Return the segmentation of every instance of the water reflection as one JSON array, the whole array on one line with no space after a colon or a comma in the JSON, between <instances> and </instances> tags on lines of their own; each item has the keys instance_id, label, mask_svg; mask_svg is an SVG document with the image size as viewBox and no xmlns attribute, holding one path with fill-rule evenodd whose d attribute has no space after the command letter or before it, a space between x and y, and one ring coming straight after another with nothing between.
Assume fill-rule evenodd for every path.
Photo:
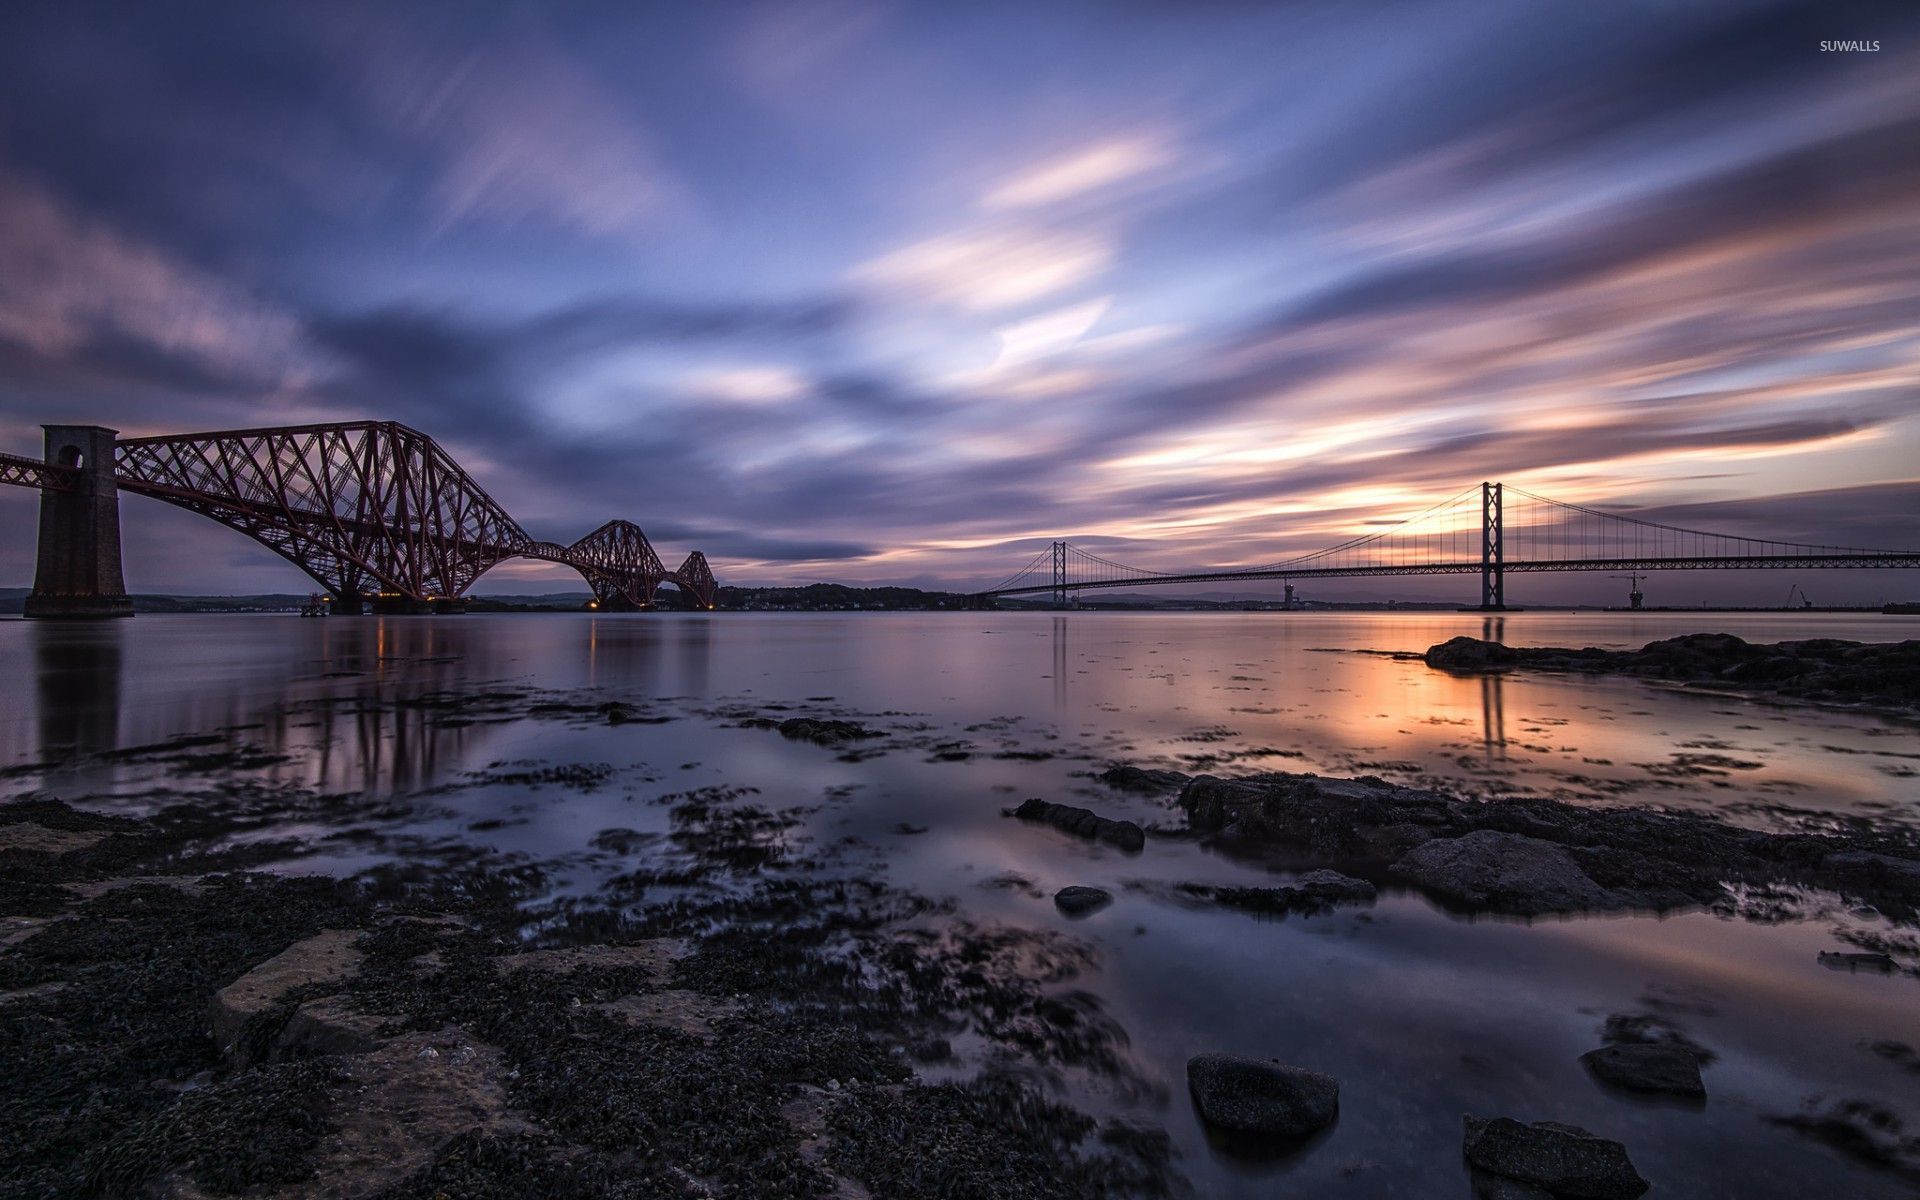
<instances>
[{"instance_id":1,"label":"water reflection","mask_svg":"<svg viewBox=\"0 0 1920 1200\"><path fill-rule=\"evenodd\" d=\"M713 650L714 618L708 615L700 616L674 623L670 628L676 636L678 677L675 682L675 690L689 695L703 697L709 694L710 682L709 675Z\"/></svg>"},{"instance_id":2,"label":"water reflection","mask_svg":"<svg viewBox=\"0 0 1920 1200\"><path fill-rule=\"evenodd\" d=\"M77 757L214 730L287 757L275 777L330 789L417 789L499 758L497 725L466 723L420 699L498 687L604 690L608 696L802 700L819 694L867 712L910 711L959 725L1016 714L1046 714L1087 741L1079 753L1199 770L1304 769L1503 794L1530 793L1621 803L1724 805L1731 798L1785 801L1838 810L1913 799L1911 759L1899 752L1912 730L1880 718L1755 705L1653 688L1640 681L1531 674L1458 677L1369 651L1414 651L1462 632L1518 644L1621 644L1685 631L1676 621L1550 615L1079 614L486 616L300 621L267 617L146 617L125 627L0 622L0 675L30 681L0 713L0 756L10 763ZM1728 625L1754 640L1819 635L1878 640L1907 636L1915 623L1875 616ZM1701 764L1700 748L1723 757Z\"/></svg>"},{"instance_id":3,"label":"water reflection","mask_svg":"<svg viewBox=\"0 0 1920 1200\"><path fill-rule=\"evenodd\" d=\"M1480 679L1484 757L1489 760L1504 760L1508 757L1504 705L1504 677L1498 674L1485 674Z\"/></svg>"},{"instance_id":4,"label":"water reflection","mask_svg":"<svg viewBox=\"0 0 1920 1200\"><path fill-rule=\"evenodd\" d=\"M1480 680L1483 744L1483 756L1488 761L1507 759L1507 743L1504 701L1504 676L1497 673L1482 674ZM1505 616L1489 615L1483 618L1481 636L1482 641L1504 642L1506 631Z\"/></svg>"},{"instance_id":5,"label":"water reflection","mask_svg":"<svg viewBox=\"0 0 1920 1200\"><path fill-rule=\"evenodd\" d=\"M122 691L124 625L120 622L77 623L45 622L31 625L35 680L39 756L43 762L106 752L118 746Z\"/></svg>"},{"instance_id":6,"label":"water reflection","mask_svg":"<svg viewBox=\"0 0 1920 1200\"><path fill-rule=\"evenodd\" d=\"M1068 704L1067 677L1069 666L1067 617L1057 616L1052 619L1053 696L1056 709L1065 709Z\"/></svg>"}]
</instances>

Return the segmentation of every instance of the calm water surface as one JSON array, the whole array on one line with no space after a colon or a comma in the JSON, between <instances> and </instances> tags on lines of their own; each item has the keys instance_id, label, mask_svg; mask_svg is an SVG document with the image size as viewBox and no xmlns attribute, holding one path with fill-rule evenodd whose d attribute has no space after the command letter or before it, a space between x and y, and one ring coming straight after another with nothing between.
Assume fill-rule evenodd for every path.
<instances>
[{"instance_id":1,"label":"calm water surface","mask_svg":"<svg viewBox=\"0 0 1920 1200\"><path fill-rule=\"evenodd\" d=\"M519 615L381 619L185 616L86 626L0 621L0 750L17 770L0 788L138 808L160 783L151 767L102 753L215 730L273 759L248 775L321 791L393 796L401 813L375 842L316 825L287 832L308 843L288 869L352 872L411 847L471 844L551 866L557 894L587 897L630 862L591 845L603 829L665 830L660 794L710 786L757 787L756 804L808 808L799 832L819 870L882 874L897 886L956 901L959 918L1063 930L1094 945L1099 966L1079 980L1127 1030L1133 1069L1121 1078L1069 1075L1052 1083L1084 1108L1135 1115L1168 1128L1201 1195L1464 1196L1460 1116L1467 1112L1569 1121L1624 1141L1657 1196L1896 1196L1908 1190L1767 1122L1817 1100L1870 1099L1920 1126L1920 1076L1865 1048L1880 1039L1920 1044L1920 984L1910 977L1839 973L1818 965L1837 927L1876 928L1877 918L1837 911L1770 925L1697 914L1523 921L1449 916L1413 894L1386 893L1374 908L1278 922L1170 903L1155 885L1276 880L1182 840L1154 839L1135 857L1004 819L1003 807L1035 794L1174 829L1180 817L1154 798L1114 795L1088 776L1114 760L1225 773L1271 769L1379 776L1473 793L1708 809L1760 826L1802 823L1831 812L1920 821L1920 726L1849 711L1773 705L1616 678L1453 678L1395 656L1464 632L1517 644L1626 646L1711 627L1756 640L1825 636L1881 641L1920 637L1920 619L1845 615L1093 614ZM1183 1062L1206 1049L1277 1058L1341 1078L1342 1119L1320 1143L1281 1162L1246 1163L1209 1146L1185 1096ZM1577 1062L1609 1013L1658 1013L1715 1052L1704 1109L1626 1101L1598 1089ZM644 699L673 720L651 726L523 720L458 724L391 701L489 684ZM890 732L884 752L857 763L735 723L727 714L779 704L852 716ZM612 768L603 787L487 781L503 764L575 762ZM1108 887L1118 902L1087 919L1068 921L1048 898L1068 883Z\"/></svg>"}]
</instances>

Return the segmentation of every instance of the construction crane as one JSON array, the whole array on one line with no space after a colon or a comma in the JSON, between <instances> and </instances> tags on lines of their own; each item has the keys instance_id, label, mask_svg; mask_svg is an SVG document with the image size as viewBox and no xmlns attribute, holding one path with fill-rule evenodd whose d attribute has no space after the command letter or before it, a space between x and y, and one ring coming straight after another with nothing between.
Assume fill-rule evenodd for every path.
<instances>
[{"instance_id":1,"label":"construction crane","mask_svg":"<svg viewBox=\"0 0 1920 1200\"><path fill-rule=\"evenodd\" d=\"M1644 595L1639 586L1641 579L1649 577L1638 573L1624 575L1611 575L1609 578L1630 580L1629 607L1633 610L1640 610L1643 606Z\"/></svg>"},{"instance_id":2,"label":"construction crane","mask_svg":"<svg viewBox=\"0 0 1920 1200\"><path fill-rule=\"evenodd\" d=\"M1796 582L1790 588L1785 607L1791 609L1794 605L1794 598L1797 593L1801 601L1800 608L1809 609L1813 606L1812 600Z\"/></svg>"}]
</instances>

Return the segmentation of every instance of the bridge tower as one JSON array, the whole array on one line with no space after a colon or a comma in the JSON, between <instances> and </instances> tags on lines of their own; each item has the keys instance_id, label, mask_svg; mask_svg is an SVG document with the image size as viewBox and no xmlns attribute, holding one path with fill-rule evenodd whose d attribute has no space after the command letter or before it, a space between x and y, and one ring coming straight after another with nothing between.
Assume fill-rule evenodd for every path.
<instances>
[{"instance_id":1,"label":"bridge tower","mask_svg":"<svg viewBox=\"0 0 1920 1200\"><path fill-rule=\"evenodd\" d=\"M78 478L71 490L41 489L35 585L23 608L29 618L103 618L132 616L132 605L124 586L115 470L117 431L97 426L46 425L44 429L46 462L77 471Z\"/></svg>"},{"instance_id":2,"label":"bridge tower","mask_svg":"<svg viewBox=\"0 0 1920 1200\"><path fill-rule=\"evenodd\" d=\"M1066 587L1067 565L1067 542L1055 540L1052 544L1052 606L1056 609L1066 609L1068 601Z\"/></svg>"},{"instance_id":3,"label":"bridge tower","mask_svg":"<svg viewBox=\"0 0 1920 1200\"><path fill-rule=\"evenodd\" d=\"M1482 482L1483 529L1482 554L1482 609L1492 611L1504 610L1504 558L1502 518L1503 484Z\"/></svg>"}]
</instances>

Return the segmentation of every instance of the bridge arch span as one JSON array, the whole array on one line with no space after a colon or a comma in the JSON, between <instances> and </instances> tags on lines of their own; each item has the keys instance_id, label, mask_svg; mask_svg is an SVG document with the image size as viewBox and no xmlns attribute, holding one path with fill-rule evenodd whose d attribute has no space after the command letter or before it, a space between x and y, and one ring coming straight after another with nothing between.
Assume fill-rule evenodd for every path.
<instances>
[{"instance_id":1,"label":"bridge arch span","mask_svg":"<svg viewBox=\"0 0 1920 1200\"><path fill-rule=\"evenodd\" d=\"M673 578L636 524L612 520L571 545L535 541L432 437L395 422L360 421L120 439L115 431L93 426L48 426L43 460L0 454L0 482L40 489L42 517L33 615L130 615L119 569L118 490L141 494L198 513L247 535L299 567L331 596L407 605L456 603L485 571L510 558L531 557L565 563L580 571L599 600L645 607L659 581Z\"/></svg>"}]
</instances>

